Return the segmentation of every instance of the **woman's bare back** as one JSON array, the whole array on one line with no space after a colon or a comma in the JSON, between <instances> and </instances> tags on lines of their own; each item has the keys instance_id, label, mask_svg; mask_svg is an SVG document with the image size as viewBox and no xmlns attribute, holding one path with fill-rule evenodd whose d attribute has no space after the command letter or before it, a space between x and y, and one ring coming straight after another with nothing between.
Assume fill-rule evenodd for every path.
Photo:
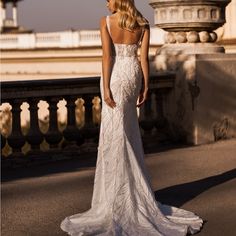
<instances>
[{"instance_id":1,"label":"woman's bare back","mask_svg":"<svg viewBox=\"0 0 236 236\"><path fill-rule=\"evenodd\" d=\"M132 31L120 28L118 23L119 21L119 17L118 13L116 13L110 16L109 17L110 28L110 32L113 43L122 44L138 44L140 41L144 31L144 29L143 27L139 27Z\"/></svg>"}]
</instances>

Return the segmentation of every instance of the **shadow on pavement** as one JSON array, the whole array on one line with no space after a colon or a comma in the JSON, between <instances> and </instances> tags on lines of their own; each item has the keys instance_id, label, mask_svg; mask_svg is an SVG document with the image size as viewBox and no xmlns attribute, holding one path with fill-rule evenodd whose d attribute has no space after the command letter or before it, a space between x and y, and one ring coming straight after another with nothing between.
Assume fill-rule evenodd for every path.
<instances>
[{"instance_id":1,"label":"shadow on pavement","mask_svg":"<svg viewBox=\"0 0 236 236\"><path fill-rule=\"evenodd\" d=\"M187 183L177 185L169 187L155 191L155 196L156 200L162 203L169 205L174 205L172 206L180 207L185 203L199 195L203 192L217 185L221 184L230 180L236 178L236 168L218 175L216 175L195 181Z\"/></svg>"},{"instance_id":2,"label":"shadow on pavement","mask_svg":"<svg viewBox=\"0 0 236 236\"><path fill-rule=\"evenodd\" d=\"M95 168L96 165L97 153L91 153L78 157L74 157L70 159L60 160L43 163L38 163L30 165L7 169L1 168L1 181L6 182L26 178L39 177L51 174L61 173L66 172L71 172L91 168ZM170 150L172 149L176 149L185 147L189 147L189 145L175 144L167 144L165 145L159 145L153 150L149 152L145 151L145 155L152 153L152 154Z\"/></svg>"},{"instance_id":3,"label":"shadow on pavement","mask_svg":"<svg viewBox=\"0 0 236 236\"><path fill-rule=\"evenodd\" d=\"M60 160L52 162L40 164L29 166L21 167L13 169L2 169L1 177L1 181L4 182L12 181L14 180L26 178L39 177L51 174L71 172L86 169L95 167L96 163L96 155L95 153L91 153L88 157L84 156L83 158L64 160Z\"/></svg>"}]
</instances>

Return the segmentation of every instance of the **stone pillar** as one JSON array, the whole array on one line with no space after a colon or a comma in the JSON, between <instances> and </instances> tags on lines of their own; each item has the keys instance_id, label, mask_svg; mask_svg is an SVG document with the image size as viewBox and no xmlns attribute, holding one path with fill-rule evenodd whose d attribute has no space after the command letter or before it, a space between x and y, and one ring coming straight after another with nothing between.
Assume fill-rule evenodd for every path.
<instances>
[{"instance_id":1,"label":"stone pillar","mask_svg":"<svg viewBox=\"0 0 236 236\"><path fill-rule=\"evenodd\" d=\"M18 22L17 9L17 2L13 2L12 13L13 19L13 23L16 28L18 26Z\"/></svg>"},{"instance_id":2,"label":"stone pillar","mask_svg":"<svg viewBox=\"0 0 236 236\"><path fill-rule=\"evenodd\" d=\"M158 76L158 72L165 73L175 73L176 77L174 89L165 97L163 110L164 114L168 121L171 133L174 139L195 145L219 140L227 138L236 137L236 101L235 97L236 91L236 70L235 66L236 62L236 54L225 54L223 46L216 44L217 36L214 31L225 23L225 8L231 0L151 0L150 5L154 8L155 24L159 27L167 31L165 39L165 44L156 53L152 66L154 70L150 72Z\"/></svg>"}]
</instances>

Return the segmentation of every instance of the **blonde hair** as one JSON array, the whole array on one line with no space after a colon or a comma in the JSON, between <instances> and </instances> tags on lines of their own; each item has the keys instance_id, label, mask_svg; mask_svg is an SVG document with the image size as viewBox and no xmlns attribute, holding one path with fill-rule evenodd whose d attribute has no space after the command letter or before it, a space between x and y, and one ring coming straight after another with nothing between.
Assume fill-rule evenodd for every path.
<instances>
[{"instance_id":1,"label":"blonde hair","mask_svg":"<svg viewBox=\"0 0 236 236\"><path fill-rule=\"evenodd\" d=\"M115 0L115 10L120 13L119 23L118 23L121 28L126 29L130 31L132 31L137 28L139 27L143 27L149 24L149 22L144 18L140 12L136 9L134 0Z\"/></svg>"}]
</instances>

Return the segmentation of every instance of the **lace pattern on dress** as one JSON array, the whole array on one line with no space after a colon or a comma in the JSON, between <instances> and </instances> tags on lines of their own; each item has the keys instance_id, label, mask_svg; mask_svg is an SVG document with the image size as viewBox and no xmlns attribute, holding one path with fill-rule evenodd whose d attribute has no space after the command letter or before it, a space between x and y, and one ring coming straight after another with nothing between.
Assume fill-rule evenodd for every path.
<instances>
[{"instance_id":1,"label":"lace pattern on dress","mask_svg":"<svg viewBox=\"0 0 236 236\"><path fill-rule=\"evenodd\" d=\"M71 236L90 236L94 235L105 236L186 236L187 233L193 234L199 231L202 225L203 220L192 212L179 208L157 202L151 184L151 180L145 165L143 147L140 133L137 113L136 102L141 88L142 80L142 72L140 64L136 56L138 45L115 44L115 55L110 81L110 86L113 97L117 105L114 109L110 108L104 101L103 88L103 77L100 81L100 86L102 101L102 116L100 128L98 151L91 208L85 212L72 215L65 218L61 223L61 228Z\"/></svg>"},{"instance_id":2,"label":"lace pattern on dress","mask_svg":"<svg viewBox=\"0 0 236 236\"><path fill-rule=\"evenodd\" d=\"M132 57L137 57L138 46L135 44L125 45L127 44L114 44L115 48L115 56Z\"/></svg>"}]
</instances>

